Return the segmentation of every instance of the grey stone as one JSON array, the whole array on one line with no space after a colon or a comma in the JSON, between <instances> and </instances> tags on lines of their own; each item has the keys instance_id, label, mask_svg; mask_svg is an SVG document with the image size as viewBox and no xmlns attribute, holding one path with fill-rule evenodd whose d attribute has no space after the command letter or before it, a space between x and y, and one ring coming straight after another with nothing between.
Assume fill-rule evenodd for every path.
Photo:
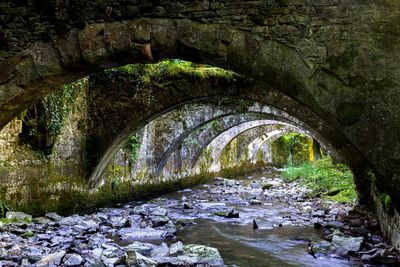
<instances>
[{"instance_id":1,"label":"grey stone","mask_svg":"<svg viewBox=\"0 0 400 267\"><path fill-rule=\"evenodd\" d=\"M48 255L44 257L39 261L36 264L37 267L52 267L59 266L61 263L62 258L63 258L66 253L66 251L58 251L60 252L53 253Z\"/></svg>"},{"instance_id":2,"label":"grey stone","mask_svg":"<svg viewBox=\"0 0 400 267\"><path fill-rule=\"evenodd\" d=\"M346 252L350 251L354 251L355 252L359 251L363 242L363 237L347 237L336 235L334 235L332 239L332 243L337 249L341 250L345 250Z\"/></svg>"},{"instance_id":3,"label":"grey stone","mask_svg":"<svg viewBox=\"0 0 400 267\"><path fill-rule=\"evenodd\" d=\"M48 212L50 213L46 213L45 216L51 220L56 222L62 219L62 216L61 216L54 212Z\"/></svg>"},{"instance_id":4,"label":"grey stone","mask_svg":"<svg viewBox=\"0 0 400 267\"><path fill-rule=\"evenodd\" d=\"M184 250L183 243L179 241L175 243L170 246L169 251L169 255L172 256L176 256L182 254Z\"/></svg>"},{"instance_id":5,"label":"grey stone","mask_svg":"<svg viewBox=\"0 0 400 267\"><path fill-rule=\"evenodd\" d=\"M76 254L66 254L64 257L64 265L67 266L80 266L82 264L83 260L83 259L80 255Z\"/></svg>"},{"instance_id":6,"label":"grey stone","mask_svg":"<svg viewBox=\"0 0 400 267\"><path fill-rule=\"evenodd\" d=\"M212 266L222 266L224 263L222 258L218 250L215 248L202 245L190 244L186 245L184 245L184 249L185 253L189 256L196 257L199 259L198 263L207 264L205 265Z\"/></svg>"},{"instance_id":7,"label":"grey stone","mask_svg":"<svg viewBox=\"0 0 400 267\"><path fill-rule=\"evenodd\" d=\"M6 214L6 218L11 220L22 221L32 221L32 216L28 214L21 212L7 212Z\"/></svg>"}]
</instances>

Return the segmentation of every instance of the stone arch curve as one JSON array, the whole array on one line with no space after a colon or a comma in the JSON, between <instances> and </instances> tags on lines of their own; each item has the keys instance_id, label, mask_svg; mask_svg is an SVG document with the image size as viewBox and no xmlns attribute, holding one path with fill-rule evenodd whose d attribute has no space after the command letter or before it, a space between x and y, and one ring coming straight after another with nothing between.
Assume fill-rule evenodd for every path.
<instances>
[{"instance_id":1,"label":"stone arch curve","mask_svg":"<svg viewBox=\"0 0 400 267\"><path fill-rule=\"evenodd\" d=\"M274 129L278 126L288 125L287 123L271 120L255 120L257 121L245 122L237 126L231 128L225 131L212 140L206 148L204 148L202 153L198 159L196 159L192 172L195 174L198 174L202 172L202 167L207 166L209 172L217 172L221 169L220 158L222 152L226 145L238 136L242 134L247 131L254 129L259 132L255 135L259 135L264 132ZM207 151L207 148L212 148L212 151Z\"/></svg>"},{"instance_id":2,"label":"stone arch curve","mask_svg":"<svg viewBox=\"0 0 400 267\"><path fill-rule=\"evenodd\" d=\"M291 132L296 132L304 134L310 137L311 138L313 138L313 135L305 130L296 127L290 128L292 127L289 127L283 130L269 133L270 134L263 135L253 140L249 145L249 159L253 162L255 162L257 153L261 148L263 145L267 145L269 147L272 142L284 135Z\"/></svg>"}]
</instances>

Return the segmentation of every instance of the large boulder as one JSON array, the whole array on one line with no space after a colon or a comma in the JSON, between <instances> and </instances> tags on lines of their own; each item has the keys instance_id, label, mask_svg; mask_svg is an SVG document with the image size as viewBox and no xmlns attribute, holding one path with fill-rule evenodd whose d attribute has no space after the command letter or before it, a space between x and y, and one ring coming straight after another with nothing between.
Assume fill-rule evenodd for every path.
<instances>
[{"instance_id":1,"label":"large boulder","mask_svg":"<svg viewBox=\"0 0 400 267\"><path fill-rule=\"evenodd\" d=\"M351 251L355 252L360 250L363 242L363 237L347 237L338 235L334 235L332 239L332 243L335 247L336 249L336 253L342 256L346 256L347 255L349 251Z\"/></svg>"},{"instance_id":2,"label":"large boulder","mask_svg":"<svg viewBox=\"0 0 400 267\"><path fill-rule=\"evenodd\" d=\"M196 257L198 258L198 262L199 264L203 264L207 266L223 266L224 264L223 260L219 252L216 248L210 247L203 245L193 244L189 244L184 246L184 253L191 257Z\"/></svg>"},{"instance_id":3,"label":"large boulder","mask_svg":"<svg viewBox=\"0 0 400 267\"><path fill-rule=\"evenodd\" d=\"M12 221L32 221L32 216L28 214L21 212L7 212L6 214L6 218Z\"/></svg>"}]
</instances>

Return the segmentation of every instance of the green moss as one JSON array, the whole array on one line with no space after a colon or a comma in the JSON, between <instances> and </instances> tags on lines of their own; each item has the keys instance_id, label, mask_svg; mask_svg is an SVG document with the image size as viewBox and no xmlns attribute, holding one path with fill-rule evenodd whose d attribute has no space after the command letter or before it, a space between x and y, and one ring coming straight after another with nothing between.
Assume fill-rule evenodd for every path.
<instances>
[{"instance_id":1,"label":"green moss","mask_svg":"<svg viewBox=\"0 0 400 267\"><path fill-rule=\"evenodd\" d=\"M217 78L230 81L234 81L240 76L236 73L219 68L201 64L196 64L191 62L180 60L164 60L154 64L143 64L127 65L114 70L110 70L107 72L121 71L134 76L140 82L142 86L155 85L161 85L158 87L165 87L162 83L167 80L180 79L188 79L203 80L211 78Z\"/></svg>"}]
</instances>

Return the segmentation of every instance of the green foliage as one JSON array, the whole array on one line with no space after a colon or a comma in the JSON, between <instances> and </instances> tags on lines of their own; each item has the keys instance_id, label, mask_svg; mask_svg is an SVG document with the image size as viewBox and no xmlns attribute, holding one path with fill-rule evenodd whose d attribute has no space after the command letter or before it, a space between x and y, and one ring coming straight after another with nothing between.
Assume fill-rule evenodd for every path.
<instances>
[{"instance_id":1,"label":"green foliage","mask_svg":"<svg viewBox=\"0 0 400 267\"><path fill-rule=\"evenodd\" d=\"M309 152L308 147L309 143L308 141L309 137L299 133L289 133L282 136L276 140L272 144L272 162L278 166L286 166L284 165L293 166L299 165L309 161Z\"/></svg>"},{"instance_id":2,"label":"green foliage","mask_svg":"<svg viewBox=\"0 0 400 267\"><path fill-rule=\"evenodd\" d=\"M85 88L87 79L82 79L75 82L65 85L58 90L50 94L40 102L34 105L29 109L21 113L20 116L23 122L23 131L20 136L21 142L28 144L45 155L51 153L55 140L76 102L78 95L82 93Z\"/></svg>"},{"instance_id":3,"label":"green foliage","mask_svg":"<svg viewBox=\"0 0 400 267\"><path fill-rule=\"evenodd\" d=\"M0 200L0 218L4 218L7 212L10 211L11 211L11 207L6 203Z\"/></svg>"},{"instance_id":4,"label":"green foliage","mask_svg":"<svg viewBox=\"0 0 400 267\"><path fill-rule=\"evenodd\" d=\"M283 173L283 177L288 181L300 180L301 183L312 190L312 196L322 196L329 199L340 202L353 202L357 197L355 186L352 173L346 165L341 164L333 165L332 161L330 157L325 157L314 162L304 164L298 167L287 167Z\"/></svg>"},{"instance_id":5,"label":"green foliage","mask_svg":"<svg viewBox=\"0 0 400 267\"><path fill-rule=\"evenodd\" d=\"M125 149L129 151L130 159L131 163L135 163L138 158L141 144L141 135L137 134L134 134L129 138L124 147L125 147Z\"/></svg>"},{"instance_id":6,"label":"green foliage","mask_svg":"<svg viewBox=\"0 0 400 267\"><path fill-rule=\"evenodd\" d=\"M51 135L58 135L64 123L65 119L69 113L78 95L84 87L87 81L86 79L82 79L75 82L69 84L65 84L62 88L47 96L43 101L45 113L45 116L47 128Z\"/></svg>"},{"instance_id":7,"label":"green foliage","mask_svg":"<svg viewBox=\"0 0 400 267\"><path fill-rule=\"evenodd\" d=\"M383 207L388 211L388 210L392 209L392 201L390 195L386 193L381 193L380 196L380 201Z\"/></svg>"}]
</instances>

